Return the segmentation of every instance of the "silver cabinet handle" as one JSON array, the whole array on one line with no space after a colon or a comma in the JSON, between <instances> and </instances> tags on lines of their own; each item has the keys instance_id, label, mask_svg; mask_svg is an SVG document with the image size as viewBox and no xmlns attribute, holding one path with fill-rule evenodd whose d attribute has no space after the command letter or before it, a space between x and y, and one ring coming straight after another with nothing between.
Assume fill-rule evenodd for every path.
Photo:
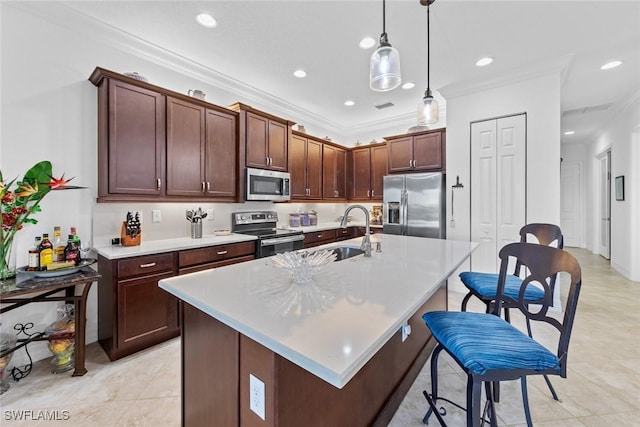
<instances>
[{"instance_id":1,"label":"silver cabinet handle","mask_svg":"<svg viewBox=\"0 0 640 427\"><path fill-rule=\"evenodd\" d=\"M371 197L370 196L370 190L367 190L367 198Z\"/></svg>"},{"instance_id":2,"label":"silver cabinet handle","mask_svg":"<svg viewBox=\"0 0 640 427\"><path fill-rule=\"evenodd\" d=\"M208 193L210 190L210 183L208 180L206 183L206 189Z\"/></svg>"},{"instance_id":3,"label":"silver cabinet handle","mask_svg":"<svg viewBox=\"0 0 640 427\"><path fill-rule=\"evenodd\" d=\"M226 250L222 250L224 251L217 251L217 254L220 255L224 255L228 253L228 251Z\"/></svg>"},{"instance_id":4,"label":"silver cabinet handle","mask_svg":"<svg viewBox=\"0 0 640 427\"><path fill-rule=\"evenodd\" d=\"M318 239L319 237L319 239L323 237L323 235L322 234L318 234L317 237Z\"/></svg>"},{"instance_id":5,"label":"silver cabinet handle","mask_svg":"<svg viewBox=\"0 0 640 427\"><path fill-rule=\"evenodd\" d=\"M140 268L147 268L152 267L156 265L156 262L151 262L153 263L142 264L141 263Z\"/></svg>"},{"instance_id":6,"label":"silver cabinet handle","mask_svg":"<svg viewBox=\"0 0 640 427\"><path fill-rule=\"evenodd\" d=\"M160 190L161 188L161 179L159 178L157 178L157 189Z\"/></svg>"},{"instance_id":7,"label":"silver cabinet handle","mask_svg":"<svg viewBox=\"0 0 640 427\"><path fill-rule=\"evenodd\" d=\"M371 193L371 197L374 197L374 191L372 188Z\"/></svg>"},{"instance_id":8,"label":"silver cabinet handle","mask_svg":"<svg viewBox=\"0 0 640 427\"><path fill-rule=\"evenodd\" d=\"M201 182L201 192L204 192L205 190L205 182Z\"/></svg>"}]
</instances>

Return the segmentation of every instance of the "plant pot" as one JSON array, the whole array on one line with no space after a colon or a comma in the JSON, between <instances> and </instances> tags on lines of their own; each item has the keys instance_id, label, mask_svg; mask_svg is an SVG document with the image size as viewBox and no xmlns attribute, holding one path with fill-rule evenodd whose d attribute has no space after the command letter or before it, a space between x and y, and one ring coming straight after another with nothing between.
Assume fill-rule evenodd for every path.
<instances>
[{"instance_id":1,"label":"plant pot","mask_svg":"<svg viewBox=\"0 0 640 427\"><path fill-rule=\"evenodd\" d=\"M136 235L137 236L132 237L127 234L127 224L124 220L122 223L120 240L122 246L136 246L140 245L141 241L141 232Z\"/></svg>"}]
</instances>

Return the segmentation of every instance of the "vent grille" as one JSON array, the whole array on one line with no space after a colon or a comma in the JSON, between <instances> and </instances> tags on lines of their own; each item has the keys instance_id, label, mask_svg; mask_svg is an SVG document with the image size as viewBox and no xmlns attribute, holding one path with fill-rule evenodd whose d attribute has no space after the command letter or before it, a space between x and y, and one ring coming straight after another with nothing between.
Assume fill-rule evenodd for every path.
<instances>
[{"instance_id":1,"label":"vent grille","mask_svg":"<svg viewBox=\"0 0 640 427\"><path fill-rule=\"evenodd\" d=\"M379 109L379 110L387 108L394 106L395 105L391 102L387 102L387 103L376 105L375 104L375 108Z\"/></svg>"},{"instance_id":2,"label":"vent grille","mask_svg":"<svg viewBox=\"0 0 640 427\"><path fill-rule=\"evenodd\" d=\"M581 115L592 113L601 112L608 110L611 107L612 103L606 103L608 104L603 104L581 108L576 109L566 110L562 112L562 117Z\"/></svg>"}]
</instances>

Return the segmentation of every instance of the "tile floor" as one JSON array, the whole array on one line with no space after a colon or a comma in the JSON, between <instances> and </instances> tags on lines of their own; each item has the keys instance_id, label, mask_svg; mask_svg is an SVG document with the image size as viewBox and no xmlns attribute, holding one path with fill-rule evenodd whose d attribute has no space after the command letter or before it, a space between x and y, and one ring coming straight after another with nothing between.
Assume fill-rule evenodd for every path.
<instances>
[{"instance_id":1,"label":"tile floor","mask_svg":"<svg viewBox=\"0 0 640 427\"><path fill-rule=\"evenodd\" d=\"M533 419L536 426L640 426L640 341L640 283L626 280L616 273L603 258L580 249L570 249L583 267L583 286L570 348L567 379L551 377L562 402L553 401L541 377L529 380L529 394ZM87 346L87 375L75 378L67 374L50 375L48 360L37 362L31 376L18 383L11 382L11 389L0 397L0 425L4 426L180 426L180 377L179 338L111 363L96 342ZM428 405L420 392L430 387L428 362L388 426L395 427L423 426L421 420ZM519 382L503 383L501 402L496 406L501 426L525 426ZM465 378L455 364L443 354L440 361L441 394L461 403L465 400ZM57 416L59 421L12 420L15 410L27 410L32 417L43 416L38 411L49 410L46 414ZM449 407L447 419L450 427L464 426L464 412ZM462 294L450 292L450 306L453 310L460 306ZM549 338L534 330L534 334L542 340ZM438 425L433 417L429 425ZM480 305L472 307L480 310Z\"/></svg>"}]
</instances>

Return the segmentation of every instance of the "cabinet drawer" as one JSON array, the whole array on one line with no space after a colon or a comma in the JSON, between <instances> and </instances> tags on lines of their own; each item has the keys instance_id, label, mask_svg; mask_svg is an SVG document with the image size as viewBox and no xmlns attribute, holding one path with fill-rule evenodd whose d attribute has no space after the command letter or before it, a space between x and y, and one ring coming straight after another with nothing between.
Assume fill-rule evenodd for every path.
<instances>
[{"instance_id":1,"label":"cabinet drawer","mask_svg":"<svg viewBox=\"0 0 640 427\"><path fill-rule=\"evenodd\" d=\"M352 238L355 236L354 227L349 227L347 228L340 228L335 230L336 234L336 240L344 240Z\"/></svg>"},{"instance_id":2,"label":"cabinet drawer","mask_svg":"<svg viewBox=\"0 0 640 427\"><path fill-rule=\"evenodd\" d=\"M118 261L117 266L117 273L119 279L141 275L147 275L167 271L172 271L174 267L174 257L173 253L168 253L132 258Z\"/></svg>"},{"instance_id":3,"label":"cabinet drawer","mask_svg":"<svg viewBox=\"0 0 640 427\"><path fill-rule=\"evenodd\" d=\"M251 241L247 242L238 243L214 246L203 248L181 251L179 253L178 263L180 268L232 258L255 254L255 241Z\"/></svg>"},{"instance_id":4,"label":"cabinet drawer","mask_svg":"<svg viewBox=\"0 0 640 427\"><path fill-rule=\"evenodd\" d=\"M327 243L330 242L335 241L336 236L335 229L331 229L329 230L325 230L316 232L304 233L305 238L304 241L305 245L318 242L323 242Z\"/></svg>"},{"instance_id":5,"label":"cabinet drawer","mask_svg":"<svg viewBox=\"0 0 640 427\"><path fill-rule=\"evenodd\" d=\"M216 268L243 262L250 261L255 259L255 254L244 256L226 260L200 264L188 267L181 268L178 270L178 274L181 275L209 269Z\"/></svg>"}]
</instances>

